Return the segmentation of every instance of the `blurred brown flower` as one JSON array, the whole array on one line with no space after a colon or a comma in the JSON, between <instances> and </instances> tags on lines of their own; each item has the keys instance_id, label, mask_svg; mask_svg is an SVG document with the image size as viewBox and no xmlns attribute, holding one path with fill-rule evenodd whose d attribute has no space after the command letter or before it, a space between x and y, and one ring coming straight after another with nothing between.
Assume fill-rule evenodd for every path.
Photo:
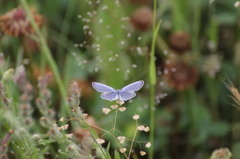
<instances>
[{"instance_id":1,"label":"blurred brown flower","mask_svg":"<svg viewBox=\"0 0 240 159\"><path fill-rule=\"evenodd\" d=\"M190 49L191 47L190 37L189 37L188 33L181 31L177 32L176 32L172 34L171 33L169 40L171 49L173 49L176 53L181 54Z\"/></svg>"},{"instance_id":2,"label":"blurred brown flower","mask_svg":"<svg viewBox=\"0 0 240 159\"><path fill-rule=\"evenodd\" d=\"M18 36L27 36L32 33L34 32L34 30L30 22L24 9L20 6L19 7L11 10L5 14L1 16L0 17L0 26L2 31L9 35ZM36 14L36 12L34 8L31 8L31 12L34 19L37 25L39 26L43 23L42 22L43 19L41 15Z\"/></svg>"},{"instance_id":3,"label":"blurred brown flower","mask_svg":"<svg viewBox=\"0 0 240 159\"><path fill-rule=\"evenodd\" d=\"M196 82L198 78L198 69L182 61L171 61L171 62L165 65L165 71L164 75L170 86L179 90L184 90L189 87L193 86Z\"/></svg>"},{"instance_id":4,"label":"blurred brown flower","mask_svg":"<svg viewBox=\"0 0 240 159\"><path fill-rule=\"evenodd\" d=\"M130 21L134 28L141 31L145 31L149 29L152 25L153 17L153 13L152 9L149 8L145 6L143 7L142 7L136 10L130 18Z\"/></svg>"},{"instance_id":5,"label":"blurred brown flower","mask_svg":"<svg viewBox=\"0 0 240 159\"><path fill-rule=\"evenodd\" d=\"M80 143L85 137L92 137L91 133L86 129L84 129L80 127L78 128L74 131L74 134ZM97 124L94 118L95 117L89 116L87 116L86 121L97 133L99 136L100 134L99 129L96 128L91 125L97 126Z\"/></svg>"}]
</instances>

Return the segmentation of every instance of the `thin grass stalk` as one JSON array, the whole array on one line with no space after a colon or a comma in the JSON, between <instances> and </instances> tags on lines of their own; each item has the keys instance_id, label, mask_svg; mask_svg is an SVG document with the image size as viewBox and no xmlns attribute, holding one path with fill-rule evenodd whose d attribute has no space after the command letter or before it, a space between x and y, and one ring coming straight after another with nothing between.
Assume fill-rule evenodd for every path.
<instances>
[{"instance_id":1,"label":"thin grass stalk","mask_svg":"<svg viewBox=\"0 0 240 159\"><path fill-rule=\"evenodd\" d=\"M68 45L68 39L64 37L66 37L66 36L69 32L69 27L70 29L69 25L70 27L68 20L72 20L70 18L74 17L73 16L73 14L75 10L75 5L76 7L75 2L77 1L68 1L67 8L64 19L61 30L59 38L60 43L64 43L64 44ZM63 45L58 45L57 50L58 55L59 53L59 58L62 62L63 59L64 47L61 46Z\"/></svg>"},{"instance_id":2,"label":"thin grass stalk","mask_svg":"<svg viewBox=\"0 0 240 159\"><path fill-rule=\"evenodd\" d=\"M26 12L28 17L30 20L31 24L36 32L37 36L38 36L40 45L43 51L42 52L52 71L55 78L60 91L60 93L62 97L62 99L65 99L66 95L67 97L66 89L61 79L60 74L58 70L57 66L55 62L47 45L45 38L44 38L34 20L30 10L30 8L26 0L20 0L21 3ZM63 114L61 115L70 114L70 111L66 105L65 103L64 106L60 108L60 112ZM66 102L61 102L64 103Z\"/></svg>"},{"instance_id":3,"label":"thin grass stalk","mask_svg":"<svg viewBox=\"0 0 240 159\"><path fill-rule=\"evenodd\" d=\"M154 58L155 56L155 44L158 31L160 27L160 21L157 26L156 28L155 24L156 26L156 10L157 2L158 1L154 0L154 8L153 25L153 36L151 48L150 60L149 69L150 88L150 126L151 130L150 132L150 136L149 140L152 145L149 150L149 159L152 159L154 154L154 135L155 111L155 93L156 75L156 67Z\"/></svg>"}]
</instances>

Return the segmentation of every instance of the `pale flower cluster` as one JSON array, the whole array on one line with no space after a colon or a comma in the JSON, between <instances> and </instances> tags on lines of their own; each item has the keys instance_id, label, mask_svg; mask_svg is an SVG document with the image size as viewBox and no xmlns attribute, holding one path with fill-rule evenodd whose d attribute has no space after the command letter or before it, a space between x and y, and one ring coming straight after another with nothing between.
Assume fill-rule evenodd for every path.
<instances>
[{"instance_id":1,"label":"pale flower cluster","mask_svg":"<svg viewBox=\"0 0 240 159\"><path fill-rule=\"evenodd\" d=\"M127 137L121 136L117 137L117 138L121 144L123 144L126 138Z\"/></svg>"},{"instance_id":2,"label":"pale flower cluster","mask_svg":"<svg viewBox=\"0 0 240 159\"><path fill-rule=\"evenodd\" d=\"M140 126L139 127L138 125L137 130L142 131L148 132L149 131L149 127L147 125L146 127L143 125Z\"/></svg>"}]
</instances>

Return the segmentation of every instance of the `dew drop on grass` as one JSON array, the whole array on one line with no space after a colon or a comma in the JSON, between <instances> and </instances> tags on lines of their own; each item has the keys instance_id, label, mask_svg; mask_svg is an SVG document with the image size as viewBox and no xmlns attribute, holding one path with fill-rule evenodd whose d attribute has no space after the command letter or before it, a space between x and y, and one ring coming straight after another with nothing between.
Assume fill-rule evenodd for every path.
<instances>
[{"instance_id":1,"label":"dew drop on grass","mask_svg":"<svg viewBox=\"0 0 240 159\"><path fill-rule=\"evenodd\" d=\"M88 1L88 4L91 5L92 5L92 1Z\"/></svg>"},{"instance_id":2,"label":"dew drop on grass","mask_svg":"<svg viewBox=\"0 0 240 159\"><path fill-rule=\"evenodd\" d=\"M128 38L131 37L131 33L128 33L127 36Z\"/></svg>"},{"instance_id":3,"label":"dew drop on grass","mask_svg":"<svg viewBox=\"0 0 240 159\"><path fill-rule=\"evenodd\" d=\"M102 1L99 0L95 2L97 3L95 4L98 4Z\"/></svg>"},{"instance_id":4,"label":"dew drop on grass","mask_svg":"<svg viewBox=\"0 0 240 159\"><path fill-rule=\"evenodd\" d=\"M137 51L139 55L142 55L142 51L140 47L136 47Z\"/></svg>"},{"instance_id":5,"label":"dew drop on grass","mask_svg":"<svg viewBox=\"0 0 240 159\"><path fill-rule=\"evenodd\" d=\"M162 75L162 74L161 70L157 70L157 75Z\"/></svg>"},{"instance_id":6,"label":"dew drop on grass","mask_svg":"<svg viewBox=\"0 0 240 159\"><path fill-rule=\"evenodd\" d=\"M92 31L89 31L88 34L91 35L92 35Z\"/></svg>"},{"instance_id":7,"label":"dew drop on grass","mask_svg":"<svg viewBox=\"0 0 240 159\"><path fill-rule=\"evenodd\" d=\"M84 45L83 44L79 44L80 47L84 47Z\"/></svg>"},{"instance_id":8,"label":"dew drop on grass","mask_svg":"<svg viewBox=\"0 0 240 159\"><path fill-rule=\"evenodd\" d=\"M172 68L171 70L172 72L176 72L177 69L176 68Z\"/></svg>"},{"instance_id":9,"label":"dew drop on grass","mask_svg":"<svg viewBox=\"0 0 240 159\"><path fill-rule=\"evenodd\" d=\"M168 74L168 70L166 68L164 71L164 74Z\"/></svg>"},{"instance_id":10,"label":"dew drop on grass","mask_svg":"<svg viewBox=\"0 0 240 159\"><path fill-rule=\"evenodd\" d=\"M93 16L94 15L90 12L87 12L88 15L91 19Z\"/></svg>"},{"instance_id":11,"label":"dew drop on grass","mask_svg":"<svg viewBox=\"0 0 240 159\"><path fill-rule=\"evenodd\" d=\"M137 68L137 65L135 64L132 65L133 68Z\"/></svg>"},{"instance_id":12,"label":"dew drop on grass","mask_svg":"<svg viewBox=\"0 0 240 159\"><path fill-rule=\"evenodd\" d=\"M148 104L144 104L144 108L147 109L149 107Z\"/></svg>"},{"instance_id":13,"label":"dew drop on grass","mask_svg":"<svg viewBox=\"0 0 240 159\"><path fill-rule=\"evenodd\" d=\"M107 7L106 5L102 7L102 10L104 10L108 9L108 5Z\"/></svg>"},{"instance_id":14,"label":"dew drop on grass","mask_svg":"<svg viewBox=\"0 0 240 159\"><path fill-rule=\"evenodd\" d=\"M84 25L83 28L83 30L89 29L91 27L88 25Z\"/></svg>"},{"instance_id":15,"label":"dew drop on grass","mask_svg":"<svg viewBox=\"0 0 240 159\"><path fill-rule=\"evenodd\" d=\"M121 69L117 68L116 67L116 71L119 71Z\"/></svg>"},{"instance_id":16,"label":"dew drop on grass","mask_svg":"<svg viewBox=\"0 0 240 159\"><path fill-rule=\"evenodd\" d=\"M167 49L166 51L165 49L163 52L164 55L167 55L168 53Z\"/></svg>"},{"instance_id":17,"label":"dew drop on grass","mask_svg":"<svg viewBox=\"0 0 240 159\"><path fill-rule=\"evenodd\" d=\"M74 44L74 47L78 47L78 44Z\"/></svg>"},{"instance_id":18,"label":"dew drop on grass","mask_svg":"<svg viewBox=\"0 0 240 159\"><path fill-rule=\"evenodd\" d=\"M161 86L165 85L164 84L164 82L162 81L158 84Z\"/></svg>"},{"instance_id":19,"label":"dew drop on grass","mask_svg":"<svg viewBox=\"0 0 240 159\"><path fill-rule=\"evenodd\" d=\"M170 64L170 60L166 60L166 64Z\"/></svg>"},{"instance_id":20,"label":"dew drop on grass","mask_svg":"<svg viewBox=\"0 0 240 159\"><path fill-rule=\"evenodd\" d=\"M98 68L96 66L95 68L95 72L98 72Z\"/></svg>"},{"instance_id":21,"label":"dew drop on grass","mask_svg":"<svg viewBox=\"0 0 240 159\"><path fill-rule=\"evenodd\" d=\"M130 70L126 70L126 73L130 73Z\"/></svg>"},{"instance_id":22,"label":"dew drop on grass","mask_svg":"<svg viewBox=\"0 0 240 159\"><path fill-rule=\"evenodd\" d=\"M120 55L116 54L115 53L115 57L118 57Z\"/></svg>"},{"instance_id":23,"label":"dew drop on grass","mask_svg":"<svg viewBox=\"0 0 240 159\"><path fill-rule=\"evenodd\" d=\"M139 37L138 36L138 40L141 40L143 38Z\"/></svg>"},{"instance_id":24,"label":"dew drop on grass","mask_svg":"<svg viewBox=\"0 0 240 159\"><path fill-rule=\"evenodd\" d=\"M121 44L125 44L125 42L123 41L121 41Z\"/></svg>"},{"instance_id":25,"label":"dew drop on grass","mask_svg":"<svg viewBox=\"0 0 240 159\"><path fill-rule=\"evenodd\" d=\"M78 18L81 19L82 17L82 15L78 15Z\"/></svg>"},{"instance_id":26,"label":"dew drop on grass","mask_svg":"<svg viewBox=\"0 0 240 159\"><path fill-rule=\"evenodd\" d=\"M100 25L103 21L103 19L100 19L99 22Z\"/></svg>"}]
</instances>

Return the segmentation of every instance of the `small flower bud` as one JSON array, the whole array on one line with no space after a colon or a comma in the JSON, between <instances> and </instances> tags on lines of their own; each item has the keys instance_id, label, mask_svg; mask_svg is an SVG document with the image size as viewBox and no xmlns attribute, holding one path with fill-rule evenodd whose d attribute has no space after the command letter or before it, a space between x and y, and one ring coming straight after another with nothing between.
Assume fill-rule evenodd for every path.
<instances>
[{"instance_id":1,"label":"small flower bud","mask_svg":"<svg viewBox=\"0 0 240 159\"><path fill-rule=\"evenodd\" d=\"M3 85L7 85L13 78L13 75L14 69L10 69L5 72L4 73L1 81Z\"/></svg>"},{"instance_id":2,"label":"small flower bud","mask_svg":"<svg viewBox=\"0 0 240 159\"><path fill-rule=\"evenodd\" d=\"M220 148L222 149L218 149L213 152L210 158L211 159L231 159L232 155L229 149L227 148Z\"/></svg>"}]
</instances>

